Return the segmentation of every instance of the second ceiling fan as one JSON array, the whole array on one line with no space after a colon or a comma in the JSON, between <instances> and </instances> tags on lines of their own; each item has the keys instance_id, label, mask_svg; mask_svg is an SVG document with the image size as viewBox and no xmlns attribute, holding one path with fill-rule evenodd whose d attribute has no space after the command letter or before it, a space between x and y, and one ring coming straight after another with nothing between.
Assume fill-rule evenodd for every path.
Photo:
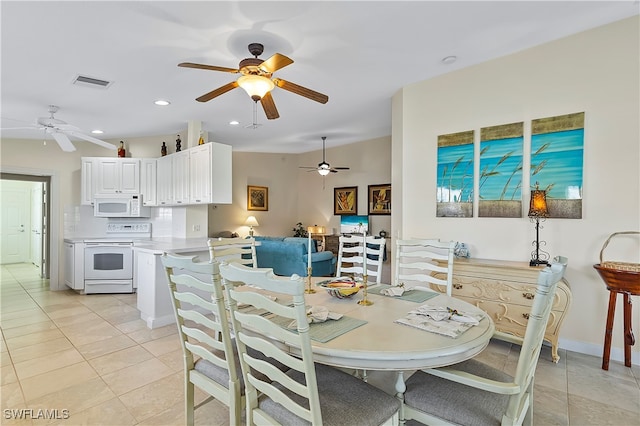
<instances>
[{"instance_id":1,"label":"second ceiling fan","mask_svg":"<svg viewBox=\"0 0 640 426\"><path fill-rule=\"evenodd\" d=\"M280 117L272 97L271 92L276 86L283 89L323 104L328 101L328 96L304 87L279 78L272 78L273 73L295 62L286 56L276 53L265 60L257 58L263 53L264 47L261 43L252 43L247 46L249 51L254 57L241 60L237 69L217 66L185 62L178 64L179 67L183 67L243 74L237 80L226 84L195 99L200 102L206 102L237 87L242 87L256 103L260 102L268 119L276 119Z\"/></svg>"},{"instance_id":2,"label":"second ceiling fan","mask_svg":"<svg viewBox=\"0 0 640 426\"><path fill-rule=\"evenodd\" d=\"M309 171L316 170L320 175L325 176L331 173L336 173L340 170L349 170L349 167L331 167L329 163L326 162L325 154L326 148L325 150L325 145L326 137L322 137L323 146L322 150L323 156L322 162L316 167L308 167L300 166L300 168L306 169L310 169Z\"/></svg>"}]
</instances>

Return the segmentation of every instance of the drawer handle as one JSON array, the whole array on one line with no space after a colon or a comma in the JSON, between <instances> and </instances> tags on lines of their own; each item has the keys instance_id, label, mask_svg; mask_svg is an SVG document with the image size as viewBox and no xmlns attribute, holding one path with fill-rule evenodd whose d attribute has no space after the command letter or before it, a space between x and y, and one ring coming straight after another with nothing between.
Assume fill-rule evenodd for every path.
<instances>
[{"instance_id":1,"label":"drawer handle","mask_svg":"<svg viewBox=\"0 0 640 426\"><path fill-rule=\"evenodd\" d=\"M454 283L453 286L454 289L459 290L463 288L464 287L460 284Z\"/></svg>"},{"instance_id":2,"label":"drawer handle","mask_svg":"<svg viewBox=\"0 0 640 426\"><path fill-rule=\"evenodd\" d=\"M530 313L523 313L522 316L526 319L528 320L530 315L528 314Z\"/></svg>"},{"instance_id":3,"label":"drawer handle","mask_svg":"<svg viewBox=\"0 0 640 426\"><path fill-rule=\"evenodd\" d=\"M523 292L523 297L530 300L534 299L534 294L529 292L525 292L524 294Z\"/></svg>"}]
</instances>

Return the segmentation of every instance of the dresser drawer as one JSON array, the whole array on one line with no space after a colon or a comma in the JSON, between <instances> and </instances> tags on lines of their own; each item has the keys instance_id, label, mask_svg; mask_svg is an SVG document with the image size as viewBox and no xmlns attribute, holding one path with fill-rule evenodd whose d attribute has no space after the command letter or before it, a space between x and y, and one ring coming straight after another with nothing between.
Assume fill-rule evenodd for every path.
<instances>
[{"instance_id":1,"label":"dresser drawer","mask_svg":"<svg viewBox=\"0 0 640 426\"><path fill-rule=\"evenodd\" d=\"M528 310L532 306L536 291L537 284L526 284L511 281L482 279L473 277L459 276L454 275L452 282L453 286L452 295L456 297L488 300L526 307ZM569 297L569 292L565 283L559 283L555 296L552 309L564 309L568 305ZM443 293L446 292L446 287L439 285L433 285L436 290ZM444 279L444 275L440 274L434 274L437 278Z\"/></svg>"},{"instance_id":2,"label":"dresser drawer","mask_svg":"<svg viewBox=\"0 0 640 426\"><path fill-rule=\"evenodd\" d=\"M513 334L520 337L524 337L524 333L528 322L530 307L509 304L505 303L474 298L460 297L459 298L485 311L493 320L495 324L496 330ZM546 328L545 335L553 334L557 333L565 312L558 310L552 310Z\"/></svg>"}]
</instances>

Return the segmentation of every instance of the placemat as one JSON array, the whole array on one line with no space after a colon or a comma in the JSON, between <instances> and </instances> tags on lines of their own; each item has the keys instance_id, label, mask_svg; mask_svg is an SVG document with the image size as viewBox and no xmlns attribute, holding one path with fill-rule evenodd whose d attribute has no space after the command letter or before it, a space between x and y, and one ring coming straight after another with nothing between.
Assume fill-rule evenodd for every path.
<instances>
[{"instance_id":1,"label":"placemat","mask_svg":"<svg viewBox=\"0 0 640 426\"><path fill-rule=\"evenodd\" d=\"M413 302L420 303L440 295L440 293L428 291L418 290L410 290L404 292L402 296L385 296ZM380 295L382 290L392 287L389 285L381 284L374 287L368 287L368 293Z\"/></svg>"},{"instance_id":2,"label":"placemat","mask_svg":"<svg viewBox=\"0 0 640 426\"><path fill-rule=\"evenodd\" d=\"M359 327L367 323L367 321L346 316L344 316L338 320L329 320L319 323L310 323L310 338L321 343L325 343L341 335ZM281 326L290 330L287 326L292 323L291 319L282 317L276 317L271 320Z\"/></svg>"}]
</instances>

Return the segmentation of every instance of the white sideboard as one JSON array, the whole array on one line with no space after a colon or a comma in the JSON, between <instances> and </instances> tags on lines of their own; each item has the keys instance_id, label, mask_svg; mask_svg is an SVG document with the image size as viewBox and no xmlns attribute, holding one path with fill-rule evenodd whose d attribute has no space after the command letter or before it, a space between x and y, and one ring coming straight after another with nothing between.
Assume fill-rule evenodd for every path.
<instances>
[{"instance_id":1,"label":"white sideboard","mask_svg":"<svg viewBox=\"0 0 640 426\"><path fill-rule=\"evenodd\" d=\"M536 290L538 276L542 266L532 267L526 262L479 259L461 259L455 258L453 272L453 286L452 295L468 302L482 309L490 315L495 323L496 331L505 333L515 337L513 341L520 343L524 335ZM564 278L558 285L551 313L548 322L544 337L552 346L552 358L554 362L558 362L558 340L561 326L570 306L572 297L568 282ZM446 288L442 286L436 286L437 291L446 292Z\"/></svg>"}]
</instances>

